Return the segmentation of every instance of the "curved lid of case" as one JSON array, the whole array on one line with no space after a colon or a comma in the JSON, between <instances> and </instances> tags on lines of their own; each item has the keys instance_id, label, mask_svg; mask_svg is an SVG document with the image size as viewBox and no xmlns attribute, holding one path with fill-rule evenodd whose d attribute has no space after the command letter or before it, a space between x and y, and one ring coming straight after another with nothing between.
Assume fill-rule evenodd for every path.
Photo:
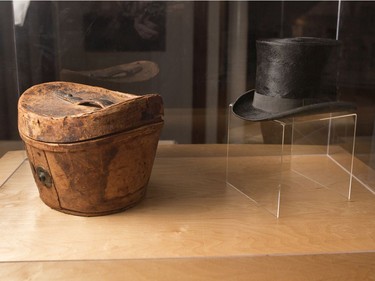
<instances>
[{"instance_id":1,"label":"curved lid of case","mask_svg":"<svg viewBox=\"0 0 375 281\"><path fill-rule=\"evenodd\" d=\"M21 136L30 138L39 141L55 143L69 143L92 139L117 133L131 130L135 128L149 124L163 121L163 104L161 96L157 94L149 94L140 96L108 90L103 88L67 82L52 82L36 85L26 90L21 96L18 103L18 128Z\"/></svg>"}]
</instances>

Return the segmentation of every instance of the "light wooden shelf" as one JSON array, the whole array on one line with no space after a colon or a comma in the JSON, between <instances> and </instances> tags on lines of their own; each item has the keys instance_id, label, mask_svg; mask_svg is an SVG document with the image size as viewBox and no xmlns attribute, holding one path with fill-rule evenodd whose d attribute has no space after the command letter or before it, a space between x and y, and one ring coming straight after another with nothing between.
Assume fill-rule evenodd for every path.
<instances>
[{"instance_id":1,"label":"light wooden shelf","mask_svg":"<svg viewBox=\"0 0 375 281\"><path fill-rule=\"evenodd\" d=\"M108 216L87 218L64 214L51 209L41 202L24 151L9 151L0 161L0 276L4 276L3 280L50 280L81 280L180 280L248 280L251 276L256 280L370 280L375 277L375 196L355 181L353 185L354 200L350 202L327 191L321 190L312 200L307 196L296 196L285 202L287 211L278 219L226 184L226 145L160 145L157 154L146 198L138 205L124 212Z\"/></svg>"}]
</instances>

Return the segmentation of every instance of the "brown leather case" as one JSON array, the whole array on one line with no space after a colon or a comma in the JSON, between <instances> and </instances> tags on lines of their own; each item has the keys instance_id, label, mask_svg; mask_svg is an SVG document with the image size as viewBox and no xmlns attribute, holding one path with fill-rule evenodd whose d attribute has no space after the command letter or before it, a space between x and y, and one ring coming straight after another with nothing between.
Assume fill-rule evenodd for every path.
<instances>
[{"instance_id":1,"label":"brown leather case","mask_svg":"<svg viewBox=\"0 0 375 281\"><path fill-rule=\"evenodd\" d=\"M18 125L20 135L24 142L33 174L42 200L46 205L61 212L84 216L96 216L119 212L133 206L144 197L150 176L163 123L163 105L161 96L157 94L149 94L141 96L112 91L102 88L67 82L50 82L31 87L21 95L18 105Z\"/></svg>"}]
</instances>

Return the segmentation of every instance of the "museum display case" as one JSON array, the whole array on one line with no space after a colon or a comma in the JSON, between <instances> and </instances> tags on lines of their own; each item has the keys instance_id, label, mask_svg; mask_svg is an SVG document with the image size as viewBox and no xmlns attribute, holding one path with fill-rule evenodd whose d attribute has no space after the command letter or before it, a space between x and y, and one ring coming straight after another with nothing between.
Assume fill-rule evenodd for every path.
<instances>
[{"instance_id":1,"label":"museum display case","mask_svg":"<svg viewBox=\"0 0 375 281\"><path fill-rule=\"evenodd\" d=\"M375 276L375 136L375 107L374 90L375 57L374 24L375 3L366 1L71 1L25 1L0 1L0 158L0 276L5 280L65 280L122 280L126 278L135 280L180 280L248 280L250 275L259 280L343 279L370 280ZM44 204L39 193L52 190L36 181L46 182L46 174L31 165L18 129L18 102L23 93L35 85L55 81L83 84L107 89L119 96L129 94L140 96L159 94L163 101L164 120L146 193L141 201L123 212L101 216L85 217L59 212ZM257 40L296 38L322 38L340 42L336 76L337 98L344 106L338 110L275 117L264 120L245 120L232 108L243 95L260 86L257 80ZM80 168L76 172L98 183L107 170L118 176L111 165L111 156L117 149L109 149L91 156L100 162L98 170L90 166L89 173ZM68 155L71 144L53 143L52 150L69 161L57 166L57 173L69 178L68 168L89 166L84 160L75 160ZM96 112L107 107L89 100L90 109ZM41 151L32 155L50 165ZM147 112L141 111L138 120L148 120ZM42 119L35 118L33 126L39 127ZM117 126L108 121L108 132ZM75 130L84 133L82 123ZM24 102L25 112L32 108ZM126 127L122 118L117 125ZM62 138L70 138L61 130ZM86 146L78 140L81 150ZM51 109L44 103L46 113ZM105 137L105 145L112 143Z\"/></svg>"}]
</instances>

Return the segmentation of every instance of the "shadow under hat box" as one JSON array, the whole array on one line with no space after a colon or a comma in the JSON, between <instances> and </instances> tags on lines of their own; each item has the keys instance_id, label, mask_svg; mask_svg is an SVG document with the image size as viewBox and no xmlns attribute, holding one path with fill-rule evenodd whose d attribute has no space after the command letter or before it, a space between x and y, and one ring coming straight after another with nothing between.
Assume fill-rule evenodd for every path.
<instances>
[{"instance_id":1,"label":"shadow under hat box","mask_svg":"<svg viewBox=\"0 0 375 281\"><path fill-rule=\"evenodd\" d=\"M67 82L52 82L32 86L21 95L18 105L18 125L20 135L24 142L31 167L42 201L51 208L66 213L83 216L96 216L120 212L134 205L144 197L152 169L158 142L163 124L163 104L161 96L157 94L149 94L140 96L112 91L102 88Z\"/></svg>"}]
</instances>

